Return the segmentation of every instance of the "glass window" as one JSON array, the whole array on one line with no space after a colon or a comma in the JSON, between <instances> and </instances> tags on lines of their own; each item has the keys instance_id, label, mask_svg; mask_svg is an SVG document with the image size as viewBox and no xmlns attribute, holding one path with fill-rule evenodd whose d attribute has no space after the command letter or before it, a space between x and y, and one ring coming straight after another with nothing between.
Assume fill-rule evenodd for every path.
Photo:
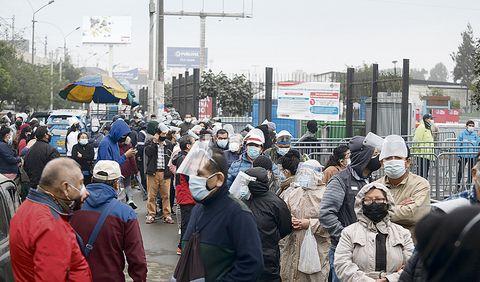
<instances>
[{"instance_id":1,"label":"glass window","mask_svg":"<svg viewBox=\"0 0 480 282\"><path fill-rule=\"evenodd\" d=\"M7 203L1 191L0 193L0 241L4 240L8 235L9 213L8 210Z\"/></svg>"}]
</instances>

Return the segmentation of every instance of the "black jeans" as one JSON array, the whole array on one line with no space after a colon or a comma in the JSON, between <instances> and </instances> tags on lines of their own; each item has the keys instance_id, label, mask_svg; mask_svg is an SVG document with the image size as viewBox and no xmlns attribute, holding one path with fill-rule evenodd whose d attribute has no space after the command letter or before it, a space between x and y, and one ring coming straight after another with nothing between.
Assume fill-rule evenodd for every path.
<instances>
[{"instance_id":1,"label":"black jeans","mask_svg":"<svg viewBox=\"0 0 480 282\"><path fill-rule=\"evenodd\" d=\"M428 179L430 163L430 160L426 158L418 157L416 159L417 164L418 162L417 170L417 174L426 179Z\"/></svg>"},{"instance_id":2,"label":"black jeans","mask_svg":"<svg viewBox=\"0 0 480 282\"><path fill-rule=\"evenodd\" d=\"M472 181L472 169L474 165L475 159L476 158L468 158L460 157L458 160L457 182L457 185L463 184L464 182L465 186L469 185ZM462 181L464 178L464 173L465 165L469 165L467 167L468 175L467 180L466 182Z\"/></svg>"},{"instance_id":3,"label":"black jeans","mask_svg":"<svg viewBox=\"0 0 480 282\"><path fill-rule=\"evenodd\" d=\"M178 205L180 206L181 220L181 233L180 240L178 246L180 249L182 243L183 237L186 232L190 218L192 209L196 205Z\"/></svg>"}]
</instances>

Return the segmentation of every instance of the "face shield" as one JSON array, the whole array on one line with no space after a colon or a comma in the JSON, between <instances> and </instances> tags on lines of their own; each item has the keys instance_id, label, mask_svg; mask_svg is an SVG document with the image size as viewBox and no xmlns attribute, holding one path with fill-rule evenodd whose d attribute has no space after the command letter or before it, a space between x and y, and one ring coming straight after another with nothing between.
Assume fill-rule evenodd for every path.
<instances>
[{"instance_id":1,"label":"face shield","mask_svg":"<svg viewBox=\"0 0 480 282\"><path fill-rule=\"evenodd\" d=\"M300 164L298 168L294 179L294 183L303 188L308 188L313 189L317 187L322 184L323 175L322 170L323 167L315 160L309 160Z\"/></svg>"},{"instance_id":2,"label":"face shield","mask_svg":"<svg viewBox=\"0 0 480 282\"><path fill-rule=\"evenodd\" d=\"M376 152L380 152L382 149L382 148L384 141L384 139L377 135L371 132L369 132L365 138L363 142L364 147L365 146L369 146L376 149L378 151Z\"/></svg>"},{"instance_id":3,"label":"face shield","mask_svg":"<svg viewBox=\"0 0 480 282\"><path fill-rule=\"evenodd\" d=\"M229 190L232 195L238 199L247 200L249 199L251 195L248 185L251 181L255 181L257 179L254 177L250 176L244 172L239 172L239 173L233 182Z\"/></svg>"},{"instance_id":4,"label":"face shield","mask_svg":"<svg viewBox=\"0 0 480 282\"><path fill-rule=\"evenodd\" d=\"M198 141L195 142L185 158L185 159L177 170L177 174L178 173L190 176L199 176L199 171L205 168L207 164L214 161L212 158L212 151L209 145L210 141Z\"/></svg>"}]
</instances>

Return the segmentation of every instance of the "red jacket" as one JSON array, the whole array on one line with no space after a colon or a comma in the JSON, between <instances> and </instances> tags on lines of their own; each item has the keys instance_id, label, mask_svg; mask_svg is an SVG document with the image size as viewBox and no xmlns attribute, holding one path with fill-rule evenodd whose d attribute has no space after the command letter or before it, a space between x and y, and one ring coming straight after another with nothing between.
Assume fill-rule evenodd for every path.
<instances>
[{"instance_id":1,"label":"red jacket","mask_svg":"<svg viewBox=\"0 0 480 282\"><path fill-rule=\"evenodd\" d=\"M138 169L136 161L134 156L126 159L126 160L121 166L122 177L128 177L132 175L135 175L138 171ZM126 151L128 151L133 146L131 144L119 143L120 155L124 155Z\"/></svg>"},{"instance_id":2,"label":"red jacket","mask_svg":"<svg viewBox=\"0 0 480 282\"><path fill-rule=\"evenodd\" d=\"M175 187L176 191L175 195L176 195L177 204L182 205L195 205L196 203L193 197L189 188L188 176L181 174L177 173L175 177ZM185 158L187 153L181 150L175 157L172 161L172 164L178 169Z\"/></svg>"},{"instance_id":3,"label":"red jacket","mask_svg":"<svg viewBox=\"0 0 480 282\"><path fill-rule=\"evenodd\" d=\"M75 233L68 222L69 215L64 213L51 197L44 193L31 189L26 201L22 204L12 219L10 225L10 252L15 281L92 281L92 276L87 262L82 254L77 242Z\"/></svg>"}]
</instances>

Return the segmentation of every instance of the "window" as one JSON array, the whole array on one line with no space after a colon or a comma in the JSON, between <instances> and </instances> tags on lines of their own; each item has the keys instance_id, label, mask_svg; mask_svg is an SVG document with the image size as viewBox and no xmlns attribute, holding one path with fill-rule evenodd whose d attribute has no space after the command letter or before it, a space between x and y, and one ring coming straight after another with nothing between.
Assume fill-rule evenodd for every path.
<instances>
[{"instance_id":1,"label":"window","mask_svg":"<svg viewBox=\"0 0 480 282\"><path fill-rule=\"evenodd\" d=\"M2 241L8 237L8 232L9 232L8 228L9 222L9 215L7 203L2 192L0 190L0 241Z\"/></svg>"}]
</instances>

